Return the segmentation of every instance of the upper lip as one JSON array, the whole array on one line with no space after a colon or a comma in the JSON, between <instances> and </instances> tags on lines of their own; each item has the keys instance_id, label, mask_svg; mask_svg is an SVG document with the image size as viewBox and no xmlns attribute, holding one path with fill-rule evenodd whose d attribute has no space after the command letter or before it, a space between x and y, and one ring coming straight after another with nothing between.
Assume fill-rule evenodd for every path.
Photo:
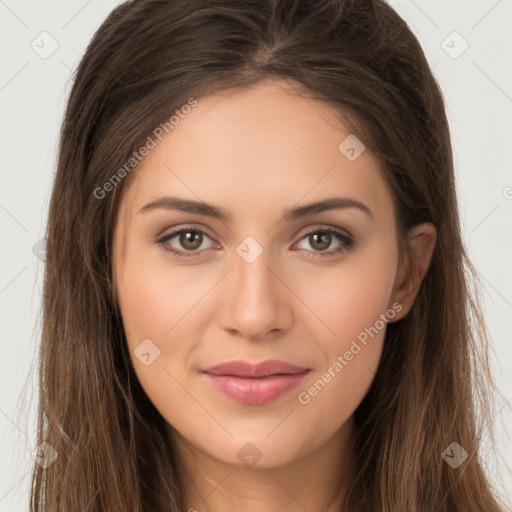
<instances>
[{"instance_id":1,"label":"upper lip","mask_svg":"<svg viewBox=\"0 0 512 512\"><path fill-rule=\"evenodd\" d=\"M209 368L203 371L211 375L222 376L250 377L254 378L265 377L273 375L282 374L290 375L305 372L309 368L300 367L292 364L277 360L267 360L256 364L240 360L226 362Z\"/></svg>"}]
</instances>

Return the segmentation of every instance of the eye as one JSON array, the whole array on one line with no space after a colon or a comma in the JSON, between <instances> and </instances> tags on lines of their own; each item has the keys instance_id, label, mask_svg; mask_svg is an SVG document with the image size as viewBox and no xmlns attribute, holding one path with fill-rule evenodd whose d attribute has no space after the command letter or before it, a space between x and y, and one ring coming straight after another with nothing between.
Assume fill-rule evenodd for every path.
<instances>
[{"instance_id":1,"label":"eye","mask_svg":"<svg viewBox=\"0 0 512 512\"><path fill-rule=\"evenodd\" d=\"M354 243L352 236L347 232L338 228L328 227L330 228L317 228L306 233L293 247L299 246L303 240L307 241L312 249L305 249L306 251L314 253L314 256L326 257L334 255L350 250ZM204 242L208 240L213 240L210 236L200 229L193 227L184 227L165 235L155 242L160 245L168 252L174 254L177 258L186 257L193 257L199 255L203 250L212 248L213 244L204 246ZM333 249L327 251L337 239L339 245ZM298 249L304 249L302 246Z\"/></svg>"},{"instance_id":2,"label":"eye","mask_svg":"<svg viewBox=\"0 0 512 512\"><path fill-rule=\"evenodd\" d=\"M343 230L336 228L318 228L305 234L296 245L298 245L305 240L313 249L305 249L311 252L317 253L316 255L323 257L326 256L331 256L350 250L354 243L353 237ZM337 239L339 243L337 247L328 251L327 250Z\"/></svg>"},{"instance_id":3,"label":"eye","mask_svg":"<svg viewBox=\"0 0 512 512\"><path fill-rule=\"evenodd\" d=\"M200 252L205 249L211 248L211 244L205 247L203 244L206 239L211 239L206 233L196 228L190 227L185 227L170 233L157 240L157 243L161 245L165 250L174 254L178 257L188 257L197 255ZM174 243L170 243L175 239ZM175 248L177 244L179 248Z\"/></svg>"}]
</instances>

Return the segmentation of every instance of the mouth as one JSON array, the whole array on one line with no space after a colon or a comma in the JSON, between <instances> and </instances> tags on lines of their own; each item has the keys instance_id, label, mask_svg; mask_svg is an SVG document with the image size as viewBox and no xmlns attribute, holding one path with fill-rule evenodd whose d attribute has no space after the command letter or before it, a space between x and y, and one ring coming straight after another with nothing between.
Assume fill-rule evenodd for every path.
<instances>
[{"instance_id":1,"label":"mouth","mask_svg":"<svg viewBox=\"0 0 512 512\"><path fill-rule=\"evenodd\" d=\"M218 390L237 402L252 405L260 405L272 402L298 385L311 369L276 360L268 360L257 364L253 364L245 361L232 361L215 366L203 371L210 383Z\"/></svg>"}]
</instances>

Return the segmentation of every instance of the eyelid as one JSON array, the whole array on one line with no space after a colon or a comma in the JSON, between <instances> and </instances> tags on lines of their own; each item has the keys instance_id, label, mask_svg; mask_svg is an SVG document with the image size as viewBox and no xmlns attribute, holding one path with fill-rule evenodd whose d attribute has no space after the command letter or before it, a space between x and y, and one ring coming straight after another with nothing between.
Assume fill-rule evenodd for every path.
<instances>
[{"instance_id":1,"label":"eyelid","mask_svg":"<svg viewBox=\"0 0 512 512\"><path fill-rule=\"evenodd\" d=\"M189 230L194 231L200 232L208 235L209 237L214 238L214 236L210 233L212 233L208 227L200 223L192 223L188 224L180 224L176 226L169 227L169 226L164 229L156 235L155 239L160 239L168 236L169 235L175 235L181 231L189 229Z\"/></svg>"},{"instance_id":2,"label":"eyelid","mask_svg":"<svg viewBox=\"0 0 512 512\"><path fill-rule=\"evenodd\" d=\"M320 231L333 232L337 234L342 237L353 240L354 238L350 232L345 229L339 227L323 224L319 224L307 229L300 237L300 240L309 235L313 233L320 232ZM296 236L298 236L299 231Z\"/></svg>"}]
</instances>

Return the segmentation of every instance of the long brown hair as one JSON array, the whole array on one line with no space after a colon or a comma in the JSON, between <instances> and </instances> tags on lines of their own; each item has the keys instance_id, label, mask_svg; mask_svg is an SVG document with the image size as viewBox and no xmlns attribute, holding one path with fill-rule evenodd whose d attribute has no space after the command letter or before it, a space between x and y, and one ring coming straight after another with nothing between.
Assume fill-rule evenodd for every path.
<instances>
[{"instance_id":1,"label":"long brown hair","mask_svg":"<svg viewBox=\"0 0 512 512\"><path fill-rule=\"evenodd\" d=\"M180 464L168 443L167 424L141 388L131 364L112 279L112 243L114 222L123 186L137 168L119 171L159 127L188 101L231 88L247 88L264 79L286 80L302 96L325 101L352 123L353 129L380 161L396 204L398 229L406 251L406 229L429 220L438 230L436 250L411 312L402 320L388 325L381 364L371 388L356 411L352 459L358 461L342 509L353 512L380 510L387 512L499 511L498 501L484 473L479 442L490 413L488 394L492 383L488 367L486 334L477 299L468 283L476 276L461 241L450 136L442 94L418 41L404 22L383 0L131 0L115 8L95 34L77 70L61 132L58 162L48 218L39 383L38 443L47 442L59 455L47 468L34 464L31 498L31 511L176 511L184 509ZM452 468L441 455L455 441L469 454L460 467Z\"/></svg>"}]
</instances>

